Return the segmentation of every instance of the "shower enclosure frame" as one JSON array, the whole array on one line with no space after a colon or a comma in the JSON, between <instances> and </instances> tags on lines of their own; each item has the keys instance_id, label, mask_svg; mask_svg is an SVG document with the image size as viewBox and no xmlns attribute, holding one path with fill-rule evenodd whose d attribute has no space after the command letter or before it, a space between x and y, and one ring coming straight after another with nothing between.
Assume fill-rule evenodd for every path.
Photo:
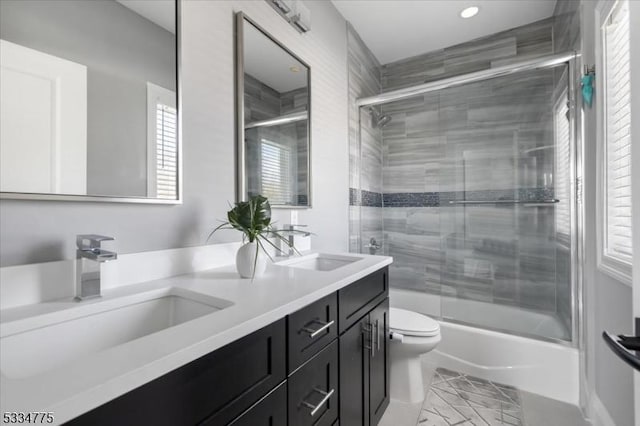
<instances>
[{"instance_id":1,"label":"shower enclosure frame","mask_svg":"<svg viewBox=\"0 0 640 426\"><path fill-rule=\"evenodd\" d=\"M566 340L477 325L442 317L442 321L477 327L497 332L551 342L580 349L584 346L583 303L583 278L584 240L583 229L584 217L582 192L583 172L583 152L582 123L578 100L579 67L577 65L581 55L577 52L571 51L518 62L485 70L465 74L387 92L377 95L356 99L358 110L358 155L360 161L362 156L361 143L362 109L413 97L419 95L465 84L506 76L525 71L553 68L565 64L567 68L567 91L569 106L570 148L570 182L571 278L570 282L571 298L571 340ZM361 252L362 242L359 237L358 246ZM358 178L358 187L360 187L360 178Z\"/></svg>"}]
</instances>

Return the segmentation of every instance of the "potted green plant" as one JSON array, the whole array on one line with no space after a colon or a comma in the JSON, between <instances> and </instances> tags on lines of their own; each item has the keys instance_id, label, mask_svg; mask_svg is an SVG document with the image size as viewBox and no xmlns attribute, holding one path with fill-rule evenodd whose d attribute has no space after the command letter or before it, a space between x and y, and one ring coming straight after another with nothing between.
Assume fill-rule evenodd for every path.
<instances>
[{"instance_id":1,"label":"potted green plant","mask_svg":"<svg viewBox=\"0 0 640 426\"><path fill-rule=\"evenodd\" d=\"M297 252L294 246L289 244L289 240L281 235L282 231L275 229L271 220L271 208L268 199L261 195L251 196L248 201L238 202L227 214L227 220L214 229L208 236L207 241L211 238L216 231L223 229L234 229L243 233L243 244L239 249L236 255L236 267L241 277L246 278L253 278L260 275L265 271L267 264L267 258L273 260L267 249L269 245L279 252L282 250L269 238L274 238L293 248ZM294 230L289 232L299 232Z\"/></svg>"}]
</instances>

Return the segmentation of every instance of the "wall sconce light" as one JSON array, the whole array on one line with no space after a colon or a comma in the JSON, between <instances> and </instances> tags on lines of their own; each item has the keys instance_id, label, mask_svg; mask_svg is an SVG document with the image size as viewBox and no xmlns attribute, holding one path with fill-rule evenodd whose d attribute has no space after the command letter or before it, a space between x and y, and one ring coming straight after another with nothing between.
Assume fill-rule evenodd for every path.
<instances>
[{"instance_id":1,"label":"wall sconce light","mask_svg":"<svg viewBox=\"0 0 640 426\"><path fill-rule=\"evenodd\" d=\"M301 0L266 0L282 17L300 33L305 33L311 30L311 11L305 6Z\"/></svg>"}]
</instances>

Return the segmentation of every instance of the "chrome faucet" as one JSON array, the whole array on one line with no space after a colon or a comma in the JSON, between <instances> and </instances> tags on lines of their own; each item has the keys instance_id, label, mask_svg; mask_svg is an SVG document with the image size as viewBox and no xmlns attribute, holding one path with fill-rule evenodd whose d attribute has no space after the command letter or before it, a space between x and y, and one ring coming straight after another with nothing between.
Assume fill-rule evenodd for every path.
<instances>
[{"instance_id":1,"label":"chrome faucet","mask_svg":"<svg viewBox=\"0 0 640 426\"><path fill-rule=\"evenodd\" d=\"M381 249L381 244L378 244L375 238L373 237L371 237L371 238L368 245L364 247L369 248L369 252L371 255L375 255L377 251Z\"/></svg>"},{"instance_id":2,"label":"chrome faucet","mask_svg":"<svg viewBox=\"0 0 640 426\"><path fill-rule=\"evenodd\" d=\"M80 301L101 296L101 265L102 263L117 259L117 253L105 250L101 248L101 241L107 241L114 240L113 237L89 234L90 235L77 235L76 240L77 249L76 252L76 276L75 281L76 295L75 300Z\"/></svg>"},{"instance_id":3,"label":"chrome faucet","mask_svg":"<svg viewBox=\"0 0 640 426\"><path fill-rule=\"evenodd\" d=\"M303 231L295 229L297 227L305 227L308 225L285 224L279 234L283 236L287 236L287 241L288 247L287 252L281 251L279 256L288 257L293 256L296 252L294 245L294 237L297 235L305 237L312 235L310 232Z\"/></svg>"}]
</instances>

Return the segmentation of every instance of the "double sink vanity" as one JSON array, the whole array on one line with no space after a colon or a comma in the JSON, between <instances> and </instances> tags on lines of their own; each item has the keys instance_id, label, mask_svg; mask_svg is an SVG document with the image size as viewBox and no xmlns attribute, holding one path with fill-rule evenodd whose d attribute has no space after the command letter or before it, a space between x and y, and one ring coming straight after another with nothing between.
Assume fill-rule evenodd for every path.
<instances>
[{"instance_id":1,"label":"double sink vanity","mask_svg":"<svg viewBox=\"0 0 640 426\"><path fill-rule=\"evenodd\" d=\"M253 279L239 279L233 265L108 289L101 298L75 302L69 298L1 310L0 330L1 411L23 412L52 411L56 424L85 425L139 424L172 425L376 425L389 402L388 293L388 257L357 255L314 254L283 260L270 266L264 276Z\"/></svg>"}]
</instances>

